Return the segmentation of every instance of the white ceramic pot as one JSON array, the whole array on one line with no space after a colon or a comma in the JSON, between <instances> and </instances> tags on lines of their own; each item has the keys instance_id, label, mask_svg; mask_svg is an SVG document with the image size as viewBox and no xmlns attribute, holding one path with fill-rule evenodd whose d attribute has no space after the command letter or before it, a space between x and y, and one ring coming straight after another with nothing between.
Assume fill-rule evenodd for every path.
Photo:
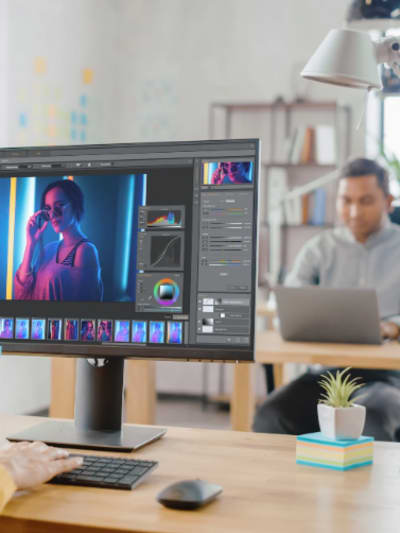
<instances>
[{"instance_id":1,"label":"white ceramic pot","mask_svg":"<svg viewBox=\"0 0 400 533\"><path fill-rule=\"evenodd\" d=\"M318 406L318 419L321 433L325 436L336 440L357 439L361 436L364 427L366 414L366 410L365 406L355 404L354 406L346 408L336 408L320 403Z\"/></svg>"}]
</instances>

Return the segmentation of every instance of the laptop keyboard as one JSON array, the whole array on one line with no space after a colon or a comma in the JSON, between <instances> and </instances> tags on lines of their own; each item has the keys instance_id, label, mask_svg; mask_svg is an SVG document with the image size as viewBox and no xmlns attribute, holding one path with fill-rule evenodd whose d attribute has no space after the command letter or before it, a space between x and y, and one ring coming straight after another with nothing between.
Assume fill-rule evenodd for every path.
<instances>
[{"instance_id":1,"label":"laptop keyboard","mask_svg":"<svg viewBox=\"0 0 400 533\"><path fill-rule=\"evenodd\" d=\"M54 484L87 486L131 490L137 485L154 469L158 466L158 462L133 459L128 459L105 456L101 456L77 454L71 454L70 457L82 457L84 461L80 467L69 472L58 475L48 482Z\"/></svg>"}]
</instances>

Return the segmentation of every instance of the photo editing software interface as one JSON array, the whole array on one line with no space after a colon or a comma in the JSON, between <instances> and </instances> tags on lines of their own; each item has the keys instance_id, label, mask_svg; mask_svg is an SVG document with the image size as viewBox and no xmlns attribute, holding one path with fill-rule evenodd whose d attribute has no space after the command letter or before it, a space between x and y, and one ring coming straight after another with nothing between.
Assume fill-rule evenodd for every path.
<instances>
[{"instance_id":1,"label":"photo editing software interface","mask_svg":"<svg viewBox=\"0 0 400 533\"><path fill-rule=\"evenodd\" d=\"M0 149L0 342L4 350L51 353L164 357L203 358L246 359L253 358L257 233L257 197L259 154L258 140L187 142Z\"/></svg>"}]
</instances>

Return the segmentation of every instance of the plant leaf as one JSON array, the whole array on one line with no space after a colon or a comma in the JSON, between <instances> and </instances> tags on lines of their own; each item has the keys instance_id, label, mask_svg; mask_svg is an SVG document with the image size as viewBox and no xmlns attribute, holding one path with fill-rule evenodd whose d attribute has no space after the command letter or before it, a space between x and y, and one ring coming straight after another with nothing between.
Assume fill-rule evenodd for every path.
<instances>
[{"instance_id":1,"label":"plant leaf","mask_svg":"<svg viewBox=\"0 0 400 533\"><path fill-rule=\"evenodd\" d=\"M323 375L318 383L324 391L321 395L320 402L333 407L349 407L353 405L354 399L349 398L360 388L365 384L357 382L362 378L359 377L351 378L350 367L345 368L337 371L334 376L329 370ZM363 395L359 395L357 398L361 397Z\"/></svg>"}]
</instances>

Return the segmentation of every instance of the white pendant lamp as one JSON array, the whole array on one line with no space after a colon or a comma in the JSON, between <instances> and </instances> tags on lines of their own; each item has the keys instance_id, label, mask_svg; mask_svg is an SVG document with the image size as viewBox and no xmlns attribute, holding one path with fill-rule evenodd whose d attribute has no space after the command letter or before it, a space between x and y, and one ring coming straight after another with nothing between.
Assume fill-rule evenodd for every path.
<instances>
[{"instance_id":1,"label":"white pendant lamp","mask_svg":"<svg viewBox=\"0 0 400 533\"><path fill-rule=\"evenodd\" d=\"M372 41L367 33L346 29L335 29L330 31L324 40L310 59L302 71L301 76L307 79L348 87L367 89L375 88L381 90L381 82L378 73L377 65L383 63L394 70L395 74L400 77L400 37L386 37L379 41Z\"/></svg>"},{"instance_id":2,"label":"white pendant lamp","mask_svg":"<svg viewBox=\"0 0 400 533\"><path fill-rule=\"evenodd\" d=\"M301 74L302 77L316 81L349 87L364 88L381 88L381 82L378 74L375 47L368 34L358 31L343 29L332 29L306 64Z\"/></svg>"}]
</instances>

